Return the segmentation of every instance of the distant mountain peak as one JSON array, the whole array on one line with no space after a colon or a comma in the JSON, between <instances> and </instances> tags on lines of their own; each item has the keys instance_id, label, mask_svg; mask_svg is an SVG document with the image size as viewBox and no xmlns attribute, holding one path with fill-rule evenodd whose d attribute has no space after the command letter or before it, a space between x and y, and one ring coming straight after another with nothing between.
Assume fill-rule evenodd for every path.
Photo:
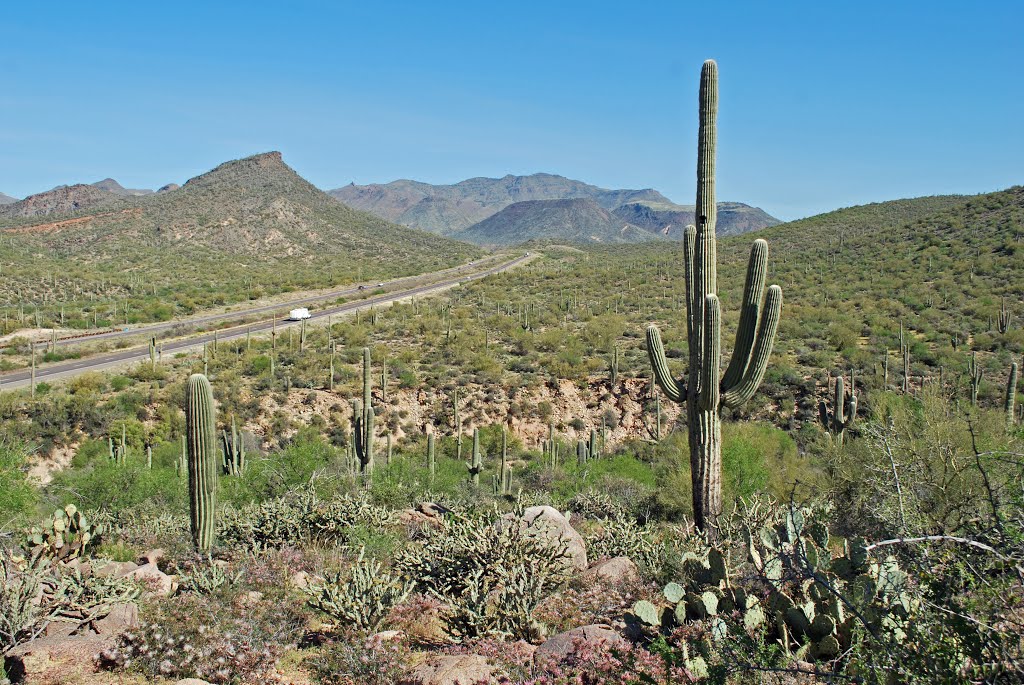
<instances>
[{"instance_id":1,"label":"distant mountain peak","mask_svg":"<svg viewBox=\"0 0 1024 685\"><path fill-rule=\"evenodd\" d=\"M14 197L7 195L3 193L0 193L0 205L10 204L18 201L18 199Z\"/></svg>"},{"instance_id":2,"label":"distant mountain peak","mask_svg":"<svg viewBox=\"0 0 1024 685\"><path fill-rule=\"evenodd\" d=\"M663 195L652 189L630 190L609 190L551 173L537 172L527 175L507 174L499 178L474 177L449 185L435 185L409 180L397 180L390 183L358 186L353 184L327 192L346 205L370 212L390 221L444 235L452 235L495 214L513 203L536 200L559 200L575 198L590 198L606 210L611 211L626 201L635 200L670 203Z\"/></svg>"},{"instance_id":3,"label":"distant mountain peak","mask_svg":"<svg viewBox=\"0 0 1024 685\"><path fill-rule=\"evenodd\" d=\"M225 181L232 184L245 185L263 185L272 179L281 178L296 179L306 183L296 172L283 161L282 154L277 151L270 151L235 160L224 162L208 172L201 174L186 181L182 188L189 189L199 185L215 183Z\"/></svg>"},{"instance_id":4,"label":"distant mountain peak","mask_svg":"<svg viewBox=\"0 0 1024 685\"><path fill-rule=\"evenodd\" d=\"M147 189L130 189L123 187L119 182L109 177L101 181L92 183L91 186L119 196L139 196L152 194L154 191Z\"/></svg>"}]
</instances>

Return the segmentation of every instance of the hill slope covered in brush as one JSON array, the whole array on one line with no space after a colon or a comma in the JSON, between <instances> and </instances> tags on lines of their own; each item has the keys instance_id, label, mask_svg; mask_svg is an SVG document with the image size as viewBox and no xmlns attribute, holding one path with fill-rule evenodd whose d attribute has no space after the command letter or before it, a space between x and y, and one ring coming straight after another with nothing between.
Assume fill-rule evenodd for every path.
<instances>
[{"instance_id":1,"label":"hill slope covered in brush","mask_svg":"<svg viewBox=\"0 0 1024 685\"><path fill-rule=\"evenodd\" d=\"M192 298L230 300L239 298L238 283L247 282L246 290L271 291L430 271L471 259L480 252L471 246L398 225L345 206L308 183L283 162L279 153L272 152L226 163L185 183L182 187L144 196L118 196L93 186L77 186L51 191L96 199L92 207L86 202L67 201L47 217L23 216L27 200L7 206L7 215L0 214L0 266L7 277L0 298L13 302L75 301L80 296L129 297L131 281L144 282L151 292L163 287L178 301L193 306Z\"/></svg>"}]
</instances>

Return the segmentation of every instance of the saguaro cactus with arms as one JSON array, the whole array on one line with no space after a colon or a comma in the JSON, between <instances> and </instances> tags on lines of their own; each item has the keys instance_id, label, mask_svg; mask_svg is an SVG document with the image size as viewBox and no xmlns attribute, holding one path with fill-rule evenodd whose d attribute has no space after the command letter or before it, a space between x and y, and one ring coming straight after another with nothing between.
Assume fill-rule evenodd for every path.
<instances>
[{"instance_id":1,"label":"saguaro cactus with arms","mask_svg":"<svg viewBox=\"0 0 1024 685\"><path fill-rule=\"evenodd\" d=\"M782 290L777 284L769 286L765 295L768 250L766 241L758 238L751 249L736 340L730 363L721 377L721 321L717 285L715 174L716 121L718 101L717 64L710 59L704 63L701 75L696 209L697 227L688 226L684 236L684 272L686 284L686 318L689 348L689 381L676 380L670 373L659 331L653 324L647 328L648 350L657 381L667 397L677 403L686 401L694 513L697 527L717 538L716 520L721 511L721 409L738 407L752 397L763 377L771 352L778 325L782 302Z\"/></svg>"}]
</instances>

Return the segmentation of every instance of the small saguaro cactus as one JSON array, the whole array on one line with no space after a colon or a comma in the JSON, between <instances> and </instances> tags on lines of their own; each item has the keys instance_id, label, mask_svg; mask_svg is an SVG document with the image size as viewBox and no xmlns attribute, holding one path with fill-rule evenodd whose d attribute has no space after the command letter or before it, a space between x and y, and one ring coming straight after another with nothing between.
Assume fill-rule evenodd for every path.
<instances>
[{"instance_id":1,"label":"small saguaro cactus","mask_svg":"<svg viewBox=\"0 0 1024 685\"><path fill-rule=\"evenodd\" d=\"M511 495L511 467L508 463L507 432L503 426L502 431L501 458L499 472L496 476L495 482L497 486L494 494Z\"/></svg>"},{"instance_id":2,"label":"small saguaro cactus","mask_svg":"<svg viewBox=\"0 0 1024 685\"><path fill-rule=\"evenodd\" d=\"M909 393L911 389L911 357L909 342L902 346L903 366L903 384L902 388L904 393Z\"/></svg>"},{"instance_id":3,"label":"small saguaro cactus","mask_svg":"<svg viewBox=\"0 0 1024 685\"><path fill-rule=\"evenodd\" d=\"M1010 371L1007 383L1004 407L1006 415L1006 420L1008 428L1012 428L1015 421L1015 412L1014 410L1016 398L1016 391L1018 376L1018 362L1011 362Z\"/></svg>"},{"instance_id":4,"label":"small saguaro cactus","mask_svg":"<svg viewBox=\"0 0 1024 685\"><path fill-rule=\"evenodd\" d=\"M482 455L480 449L480 442L479 429L474 429L473 437L472 460L467 465L471 480L474 486L478 486L480 475L483 469Z\"/></svg>"},{"instance_id":5,"label":"small saguaro cactus","mask_svg":"<svg viewBox=\"0 0 1024 685\"><path fill-rule=\"evenodd\" d=\"M199 552L208 553L212 547L215 531L215 516L217 481L217 458L215 412L212 388L206 376L194 373L187 381L185 407L186 438L187 442L190 513L190 524L193 543Z\"/></svg>"},{"instance_id":6,"label":"small saguaro cactus","mask_svg":"<svg viewBox=\"0 0 1024 685\"><path fill-rule=\"evenodd\" d=\"M243 474L246 465L244 444L243 439L237 428L237 423L232 417L231 433L229 437L226 429L222 431L223 459L223 470L226 475L238 476Z\"/></svg>"},{"instance_id":7,"label":"small saguaro cactus","mask_svg":"<svg viewBox=\"0 0 1024 685\"><path fill-rule=\"evenodd\" d=\"M373 448L374 434L375 412L372 405L370 352L369 348L363 347L363 379L362 402L357 400L353 404L353 421L355 450L359 460L361 472L365 476L370 476L374 468L374 452Z\"/></svg>"},{"instance_id":8,"label":"small saguaro cactus","mask_svg":"<svg viewBox=\"0 0 1024 685\"><path fill-rule=\"evenodd\" d=\"M427 453L428 471L431 482L432 482L436 472L435 447L435 437L433 432L429 432L427 436Z\"/></svg>"},{"instance_id":9,"label":"small saguaro cactus","mask_svg":"<svg viewBox=\"0 0 1024 685\"><path fill-rule=\"evenodd\" d=\"M968 378L970 385L970 391L971 405L976 406L980 387L984 372L983 368L978 364L976 351L974 352L968 362L967 368Z\"/></svg>"},{"instance_id":10,"label":"small saguaro cactus","mask_svg":"<svg viewBox=\"0 0 1024 685\"><path fill-rule=\"evenodd\" d=\"M782 307L782 289L777 285L766 286L768 247L763 238L754 241L749 260L741 310L732 359L721 376L721 318L717 287L717 270L715 176L716 121L718 104L718 70L714 60L707 60L702 67L699 101L700 118L698 148L696 213L697 227L688 226L684 235L684 271L686 286L686 314L690 376L688 384L677 380L671 374L658 328L652 324L647 330L647 347L657 381L670 400L686 403L693 503L696 526L717 536L716 520L722 510L721 479L721 409L739 407L753 396L764 375L774 342Z\"/></svg>"},{"instance_id":11,"label":"small saguaro cactus","mask_svg":"<svg viewBox=\"0 0 1024 685\"><path fill-rule=\"evenodd\" d=\"M842 374L836 378L834 384L834 392L831 412L824 400L819 402L819 418L824 429L831 435L836 437L839 444L843 444L846 429L850 427L855 420L857 409L857 399L854 376L851 372L851 382L849 394L845 390Z\"/></svg>"},{"instance_id":12,"label":"small saguaro cactus","mask_svg":"<svg viewBox=\"0 0 1024 685\"><path fill-rule=\"evenodd\" d=\"M577 460L578 464L582 465L587 463L590 456L587 442L580 440L577 443Z\"/></svg>"},{"instance_id":13,"label":"small saguaro cactus","mask_svg":"<svg viewBox=\"0 0 1024 685\"><path fill-rule=\"evenodd\" d=\"M589 437L588 452L591 458L599 458L600 456L598 448L597 435L597 431L593 427L590 431Z\"/></svg>"},{"instance_id":14,"label":"small saguaro cactus","mask_svg":"<svg viewBox=\"0 0 1024 685\"><path fill-rule=\"evenodd\" d=\"M1012 314L1006 307L1005 302L1005 298L1001 298L1000 310L997 321L999 334L1006 334L1010 327L1012 319Z\"/></svg>"},{"instance_id":15,"label":"small saguaro cactus","mask_svg":"<svg viewBox=\"0 0 1024 685\"><path fill-rule=\"evenodd\" d=\"M612 352L609 365L610 381L613 386L617 383L619 368L619 351L617 346L613 346Z\"/></svg>"}]
</instances>

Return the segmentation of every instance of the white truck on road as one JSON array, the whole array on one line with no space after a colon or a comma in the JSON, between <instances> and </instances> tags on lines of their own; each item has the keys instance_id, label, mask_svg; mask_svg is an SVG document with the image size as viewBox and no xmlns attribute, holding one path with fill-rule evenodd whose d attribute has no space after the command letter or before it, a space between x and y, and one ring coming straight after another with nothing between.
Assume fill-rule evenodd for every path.
<instances>
[{"instance_id":1,"label":"white truck on road","mask_svg":"<svg viewBox=\"0 0 1024 685\"><path fill-rule=\"evenodd\" d=\"M311 318L310 312L308 308L303 307L290 310L288 320L293 321L299 321Z\"/></svg>"}]
</instances>

